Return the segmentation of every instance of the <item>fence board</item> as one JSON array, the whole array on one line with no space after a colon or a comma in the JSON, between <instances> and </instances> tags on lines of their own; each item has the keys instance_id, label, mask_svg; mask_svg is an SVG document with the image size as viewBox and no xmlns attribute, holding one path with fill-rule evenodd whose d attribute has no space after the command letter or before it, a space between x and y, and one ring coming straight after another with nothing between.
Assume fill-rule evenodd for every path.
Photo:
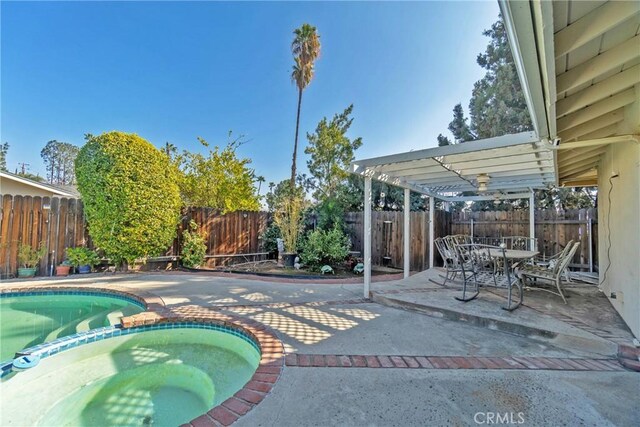
<instances>
[{"instance_id":1,"label":"fence board","mask_svg":"<svg viewBox=\"0 0 640 427\"><path fill-rule=\"evenodd\" d=\"M561 211L551 210L536 210L535 215L535 236L538 240L538 248L541 254L549 256L561 251L570 240L579 241L581 244L571 264L585 267L589 265L589 234L591 234L591 250L594 268L597 268L597 209L586 209ZM452 234L471 234L471 221L474 225L473 237L529 236L529 222L528 211L513 211L508 213L502 212L457 212L452 214L451 227Z\"/></svg>"}]
</instances>

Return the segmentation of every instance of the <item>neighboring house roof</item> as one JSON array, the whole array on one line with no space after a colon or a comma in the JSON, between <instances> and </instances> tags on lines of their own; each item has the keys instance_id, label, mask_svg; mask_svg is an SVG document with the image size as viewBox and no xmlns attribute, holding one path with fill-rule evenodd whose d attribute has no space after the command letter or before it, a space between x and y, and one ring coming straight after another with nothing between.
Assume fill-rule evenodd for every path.
<instances>
[{"instance_id":1,"label":"neighboring house roof","mask_svg":"<svg viewBox=\"0 0 640 427\"><path fill-rule=\"evenodd\" d=\"M597 166L608 145L629 140L639 141L640 124L640 4L636 1L589 1L573 0L553 2L541 1L515 1L499 0L515 62L538 137L557 141L556 156L558 183L571 186L595 185L597 181Z\"/></svg>"},{"instance_id":2,"label":"neighboring house roof","mask_svg":"<svg viewBox=\"0 0 640 427\"><path fill-rule=\"evenodd\" d=\"M0 172L0 178L9 180L33 187L33 188L50 192L57 196L73 198L79 198L80 195L75 186L55 186L47 183L39 182L8 172Z\"/></svg>"}]
</instances>

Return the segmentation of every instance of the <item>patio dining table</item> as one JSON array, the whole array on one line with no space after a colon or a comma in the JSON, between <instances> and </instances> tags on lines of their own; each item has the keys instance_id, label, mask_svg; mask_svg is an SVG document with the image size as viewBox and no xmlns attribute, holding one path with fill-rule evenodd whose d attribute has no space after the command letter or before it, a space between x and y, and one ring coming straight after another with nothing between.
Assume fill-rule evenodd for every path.
<instances>
[{"instance_id":1,"label":"patio dining table","mask_svg":"<svg viewBox=\"0 0 640 427\"><path fill-rule=\"evenodd\" d=\"M533 251L510 249L504 249L504 255L507 259L512 260L524 260L533 258L538 255L539 255L539 251ZM498 258L503 256L501 249L495 248L490 248L489 253L492 258Z\"/></svg>"}]
</instances>

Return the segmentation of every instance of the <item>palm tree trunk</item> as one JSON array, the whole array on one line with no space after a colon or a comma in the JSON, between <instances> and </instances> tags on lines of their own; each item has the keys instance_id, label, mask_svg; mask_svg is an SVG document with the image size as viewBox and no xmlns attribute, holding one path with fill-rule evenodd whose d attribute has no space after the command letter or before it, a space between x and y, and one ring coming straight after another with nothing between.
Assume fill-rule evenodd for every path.
<instances>
[{"instance_id":1,"label":"palm tree trunk","mask_svg":"<svg viewBox=\"0 0 640 427\"><path fill-rule=\"evenodd\" d=\"M294 148L292 161L291 178L290 185L292 189L295 187L296 169L297 148L298 144L299 125L300 117L302 90L303 89L299 88L298 104L297 111L296 125L295 136Z\"/></svg>"}]
</instances>

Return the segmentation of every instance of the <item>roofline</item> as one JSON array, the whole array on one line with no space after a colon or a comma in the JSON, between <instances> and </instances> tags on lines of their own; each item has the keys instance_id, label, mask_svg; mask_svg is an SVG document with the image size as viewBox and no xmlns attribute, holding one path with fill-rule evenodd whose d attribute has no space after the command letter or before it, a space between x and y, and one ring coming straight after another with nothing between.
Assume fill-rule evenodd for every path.
<instances>
[{"instance_id":1,"label":"roofline","mask_svg":"<svg viewBox=\"0 0 640 427\"><path fill-rule=\"evenodd\" d=\"M52 186L44 185L41 183L13 174L5 172L0 172L0 177L9 179L20 182L27 185L51 192L58 195L73 198L77 198L76 195L54 187Z\"/></svg>"},{"instance_id":2,"label":"roofline","mask_svg":"<svg viewBox=\"0 0 640 427\"><path fill-rule=\"evenodd\" d=\"M529 144L536 143L540 141L534 132L529 131L516 134L510 134L497 137L444 146L425 149L396 154L366 159L356 160L351 163L351 171L354 173L362 173L361 168L369 168L386 164L402 162L466 153L525 144Z\"/></svg>"},{"instance_id":3,"label":"roofline","mask_svg":"<svg viewBox=\"0 0 640 427\"><path fill-rule=\"evenodd\" d=\"M549 138L551 134L547 112L544 88L541 73L541 69L533 17L530 1L523 1L497 0L504 20L508 40L525 99L535 131L539 138Z\"/></svg>"}]
</instances>

